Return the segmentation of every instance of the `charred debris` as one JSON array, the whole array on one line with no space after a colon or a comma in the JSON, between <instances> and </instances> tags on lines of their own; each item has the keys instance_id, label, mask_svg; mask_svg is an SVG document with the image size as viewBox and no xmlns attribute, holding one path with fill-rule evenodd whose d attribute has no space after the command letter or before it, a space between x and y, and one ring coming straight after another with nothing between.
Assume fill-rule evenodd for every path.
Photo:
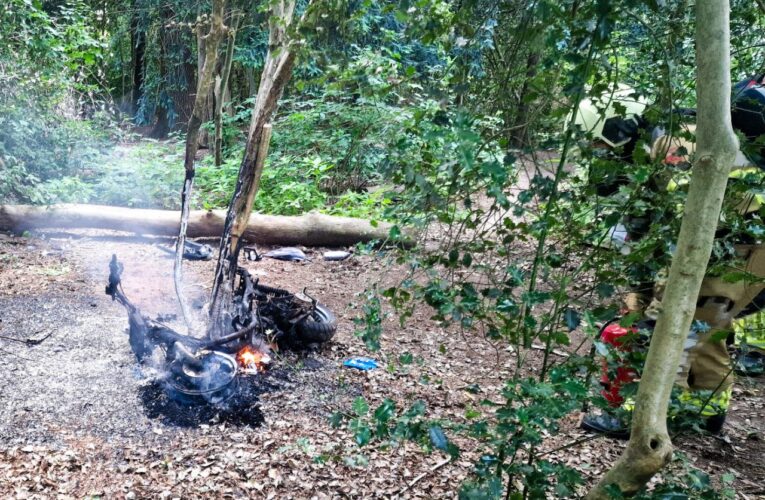
<instances>
[{"instance_id":1,"label":"charred debris","mask_svg":"<svg viewBox=\"0 0 765 500\"><path fill-rule=\"evenodd\" d=\"M223 405L238 391L240 378L257 376L268 370L274 359L274 351L286 350L299 351L314 349L331 339L336 331L337 321L333 313L304 290L301 297L285 290L260 284L245 268L238 267L232 307L224 313L225 330L210 327L204 335L198 336L178 332L157 318L148 318L126 295L122 286L123 265L113 254L109 267L109 275L106 293L127 310L129 325L129 343L132 351L141 365L150 367L159 373L159 384L170 399L184 405Z\"/></svg>"}]
</instances>

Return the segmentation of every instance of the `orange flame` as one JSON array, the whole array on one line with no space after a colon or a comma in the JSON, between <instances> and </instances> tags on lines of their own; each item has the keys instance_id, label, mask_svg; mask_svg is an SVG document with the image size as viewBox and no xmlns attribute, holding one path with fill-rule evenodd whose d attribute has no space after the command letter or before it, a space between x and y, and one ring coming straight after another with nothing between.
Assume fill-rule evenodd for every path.
<instances>
[{"instance_id":1,"label":"orange flame","mask_svg":"<svg viewBox=\"0 0 765 500\"><path fill-rule=\"evenodd\" d=\"M244 369L245 373L251 373L264 372L271 361L270 356L266 353L259 351L251 346L246 346L237 353L237 361Z\"/></svg>"}]
</instances>

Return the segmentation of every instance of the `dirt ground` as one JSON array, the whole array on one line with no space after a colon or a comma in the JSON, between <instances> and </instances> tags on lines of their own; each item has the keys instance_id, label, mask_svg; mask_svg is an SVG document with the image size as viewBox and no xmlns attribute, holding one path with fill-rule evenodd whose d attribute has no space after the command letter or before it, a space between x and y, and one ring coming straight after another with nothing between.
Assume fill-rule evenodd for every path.
<instances>
[{"instance_id":1,"label":"dirt ground","mask_svg":"<svg viewBox=\"0 0 765 500\"><path fill-rule=\"evenodd\" d=\"M357 448L348 432L331 428L328 418L336 410L347 410L357 396L363 395L372 407L391 397L400 409L422 399L431 417L460 421L479 399L496 397L512 369L512 354L481 339L443 330L423 308L402 328L395 317L385 318L381 353L370 353L353 333L364 289L377 282L392 282L402 275L401 268L388 268L378 256L358 255L341 262L323 261L320 249L306 249L311 261L299 263L264 260L246 265L263 283L296 291L305 287L335 312L339 320L338 334L322 351L304 356L285 356L271 372L245 381L251 389L245 410L187 412L170 402L137 365L127 342L125 310L104 294L110 256L116 253L125 266L123 281L126 294L148 315L178 315L172 284L172 258L162 247L169 248L170 241L117 233L81 231L20 237L0 234L0 483L0 497L7 498L374 498L453 498L460 483L468 477L480 450L475 443L457 440L464 452L458 460L445 464L443 454L428 454L415 444L404 443L393 449ZM734 472L741 499L765 494L765 403L762 380L752 379L738 383L726 432L722 437L698 436L683 438L677 443L695 465L712 474ZM619 455L623 442L597 438L549 455L595 478ZM214 261L185 263L185 280L192 305L199 312L209 291ZM563 433L546 441L549 450L585 438L575 413L562 421ZM374 356L380 363L379 369L364 372L342 367L342 361L353 356ZM477 396L466 390L466 380L478 382L483 392ZM403 366L395 362L407 352L416 362ZM25 339L42 342L27 346Z\"/></svg>"}]
</instances>

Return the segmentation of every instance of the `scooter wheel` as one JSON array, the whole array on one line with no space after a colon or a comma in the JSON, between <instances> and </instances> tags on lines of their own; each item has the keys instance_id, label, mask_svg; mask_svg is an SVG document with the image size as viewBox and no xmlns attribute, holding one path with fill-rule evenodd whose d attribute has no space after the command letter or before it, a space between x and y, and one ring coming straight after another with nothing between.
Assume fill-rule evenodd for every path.
<instances>
[{"instance_id":1,"label":"scooter wheel","mask_svg":"<svg viewBox=\"0 0 765 500\"><path fill-rule=\"evenodd\" d=\"M312 314L296 324L295 330L300 341L307 343L321 343L329 341L334 335L337 329L337 319L333 313L325 306L321 304L317 304Z\"/></svg>"}]
</instances>

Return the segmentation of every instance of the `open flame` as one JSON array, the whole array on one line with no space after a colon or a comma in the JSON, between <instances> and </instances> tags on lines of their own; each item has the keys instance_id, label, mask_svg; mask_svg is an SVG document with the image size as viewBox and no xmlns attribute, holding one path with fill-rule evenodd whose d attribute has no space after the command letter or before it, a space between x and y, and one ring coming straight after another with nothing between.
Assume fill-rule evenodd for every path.
<instances>
[{"instance_id":1,"label":"open flame","mask_svg":"<svg viewBox=\"0 0 765 500\"><path fill-rule=\"evenodd\" d=\"M269 364L271 363L271 357L266 353L260 351L249 345L243 348L238 352L236 357L238 362L243 369L244 373L253 373L264 372Z\"/></svg>"}]
</instances>

